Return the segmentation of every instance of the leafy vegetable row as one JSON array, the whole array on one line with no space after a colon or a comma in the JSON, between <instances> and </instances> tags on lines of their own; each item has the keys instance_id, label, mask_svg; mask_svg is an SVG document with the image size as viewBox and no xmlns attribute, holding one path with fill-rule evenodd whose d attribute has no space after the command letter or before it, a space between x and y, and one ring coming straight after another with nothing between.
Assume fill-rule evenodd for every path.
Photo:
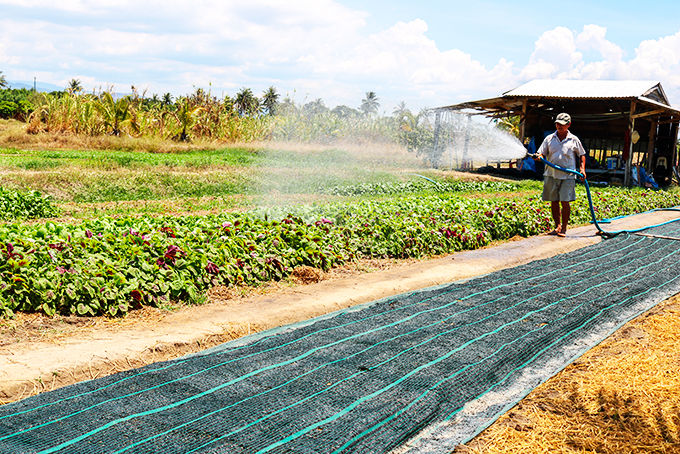
<instances>
[{"instance_id":1,"label":"leafy vegetable row","mask_svg":"<svg viewBox=\"0 0 680 454\"><path fill-rule=\"evenodd\" d=\"M47 218L55 216L58 214L57 208L53 206L50 198L43 195L37 191L31 191L23 192L5 189L0 186L0 220L27 219Z\"/></svg>"},{"instance_id":2,"label":"leafy vegetable row","mask_svg":"<svg viewBox=\"0 0 680 454\"><path fill-rule=\"evenodd\" d=\"M201 302L205 290L216 285L251 285L287 277L295 267L302 265L325 269L362 257L419 257L475 248L517 235L530 236L546 230L551 223L548 205L534 196L508 200L458 197L452 194L401 196L390 201L368 201L312 207L290 208L281 216L261 211L214 216L168 217L133 219L100 218L73 225L51 221L31 224L17 222L0 226L0 313L10 317L15 311L41 311L47 314L117 315L143 305L161 305L168 301ZM609 217L680 204L680 196L665 192L614 190L595 194L599 210ZM572 214L575 223L589 222L589 211L583 195L573 207Z\"/></svg>"},{"instance_id":3,"label":"leafy vegetable row","mask_svg":"<svg viewBox=\"0 0 680 454\"><path fill-rule=\"evenodd\" d=\"M429 181L424 178L422 180L394 183L395 182L372 183L365 183L349 186L338 186L327 189L320 190L331 195L348 196L377 195L387 195L420 192L425 191L446 192L483 191L508 192L516 190L520 184L507 182L493 181L459 181L441 182Z\"/></svg>"}]
</instances>

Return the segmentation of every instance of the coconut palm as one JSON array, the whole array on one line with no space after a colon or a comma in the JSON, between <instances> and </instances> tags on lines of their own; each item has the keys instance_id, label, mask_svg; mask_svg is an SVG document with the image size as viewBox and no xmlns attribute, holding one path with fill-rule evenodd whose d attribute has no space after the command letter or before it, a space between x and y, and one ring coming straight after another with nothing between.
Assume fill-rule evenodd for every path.
<instances>
[{"instance_id":1,"label":"coconut palm","mask_svg":"<svg viewBox=\"0 0 680 454\"><path fill-rule=\"evenodd\" d=\"M169 106L173 104L173 98L171 94L169 93L165 93L162 98L162 102L165 106Z\"/></svg>"},{"instance_id":2,"label":"coconut palm","mask_svg":"<svg viewBox=\"0 0 680 454\"><path fill-rule=\"evenodd\" d=\"M293 114L297 112L298 108L292 99L287 95L282 102L277 105L277 112L281 113L285 115L289 114Z\"/></svg>"},{"instance_id":3,"label":"coconut palm","mask_svg":"<svg viewBox=\"0 0 680 454\"><path fill-rule=\"evenodd\" d=\"M324 102L320 97L315 100L305 104L302 109L304 114L308 117L312 117L318 115L320 115L329 111Z\"/></svg>"},{"instance_id":4,"label":"coconut palm","mask_svg":"<svg viewBox=\"0 0 680 454\"><path fill-rule=\"evenodd\" d=\"M68 92L72 94L76 94L82 92L83 88L80 80L74 78L69 81L69 85L67 89Z\"/></svg>"},{"instance_id":5,"label":"coconut palm","mask_svg":"<svg viewBox=\"0 0 680 454\"><path fill-rule=\"evenodd\" d=\"M238 110L241 115L252 115L257 114L260 107L260 104L258 98L254 96L251 89L243 87L239 93L237 93L234 104Z\"/></svg>"},{"instance_id":6,"label":"coconut palm","mask_svg":"<svg viewBox=\"0 0 680 454\"><path fill-rule=\"evenodd\" d=\"M261 104L266 109L266 113L271 116L276 114L276 110L278 106L278 100L280 96L276 91L276 87L270 86L267 91L263 92Z\"/></svg>"},{"instance_id":7,"label":"coconut palm","mask_svg":"<svg viewBox=\"0 0 680 454\"><path fill-rule=\"evenodd\" d=\"M495 120L496 126L500 129L508 132L516 137L519 137L520 131L520 116L511 116L507 117L503 117Z\"/></svg>"},{"instance_id":8,"label":"coconut palm","mask_svg":"<svg viewBox=\"0 0 680 454\"><path fill-rule=\"evenodd\" d=\"M379 101L378 103L379 99L375 92L370 91L366 93L366 98L362 100L362 105L361 103L360 109L364 115L369 116L377 113L380 106Z\"/></svg>"},{"instance_id":9,"label":"coconut palm","mask_svg":"<svg viewBox=\"0 0 680 454\"><path fill-rule=\"evenodd\" d=\"M338 117L343 119L356 117L360 116L360 112L352 108L345 105L339 105L332 109L332 113Z\"/></svg>"},{"instance_id":10,"label":"coconut palm","mask_svg":"<svg viewBox=\"0 0 680 454\"><path fill-rule=\"evenodd\" d=\"M406 107L405 101L401 101L393 111L393 116L398 120L399 120L403 117L405 113L409 112L410 114L410 110Z\"/></svg>"},{"instance_id":11,"label":"coconut palm","mask_svg":"<svg viewBox=\"0 0 680 454\"><path fill-rule=\"evenodd\" d=\"M433 138L433 129L430 124L429 119L429 110L423 109L415 116L410 110L406 109L398 118L399 138L400 142L405 145L410 152L415 151L418 155L432 148L431 146Z\"/></svg>"},{"instance_id":12,"label":"coconut palm","mask_svg":"<svg viewBox=\"0 0 680 454\"><path fill-rule=\"evenodd\" d=\"M7 81L5 76L2 73L2 71L0 71L0 89L4 89L9 87L9 85Z\"/></svg>"}]
</instances>

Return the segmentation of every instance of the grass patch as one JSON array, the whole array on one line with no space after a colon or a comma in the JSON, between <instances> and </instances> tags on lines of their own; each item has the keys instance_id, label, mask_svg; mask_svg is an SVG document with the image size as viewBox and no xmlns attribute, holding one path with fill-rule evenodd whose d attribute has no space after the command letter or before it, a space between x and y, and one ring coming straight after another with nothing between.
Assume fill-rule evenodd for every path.
<instances>
[{"instance_id":1,"label":"grass patch","mask_svg":"<svg viewBox=\"0 0 680 454\"><path fill-rule=\"evenodd\" d=\"M329 194L328 188L351 185L358 181L368 183L386 182L391 183L410 178L394 171L393 163L403 163L403 157L394 160L395 152L380 150L385 155L377 157L374 152L363 150L359 152L333 148L309 149L301 151L256 146L155 153L119 150L17 150L13 148L0 149L0 171L3 175L3 186L17 190L37 190L52 197L57 203L99 203L149 200L149 201L230 197L244 193L264 204L277 203L271 200L282 194L298 195L303 194Z\"/></svg>"}]
</instances>

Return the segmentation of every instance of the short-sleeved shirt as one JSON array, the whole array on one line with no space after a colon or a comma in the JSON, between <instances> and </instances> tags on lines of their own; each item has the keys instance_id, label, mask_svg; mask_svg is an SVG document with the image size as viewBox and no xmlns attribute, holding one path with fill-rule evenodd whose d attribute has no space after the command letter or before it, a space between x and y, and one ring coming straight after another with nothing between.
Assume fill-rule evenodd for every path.
<instances>
[{"instance_id":1,"label":"short-sleeved shirt","mask_svg":"<svg viewBox=\"0 0 680 454\"><path fill-rule=\"evenodd\" d=\"M547 161L558 166L573 170L577 170L576 165L578 157L586 155L585 150L579 138L568 131L565 139L560 142L556 131L545 138L538 151ZM576 175L558 170L546 165L545 167L544 176L552 177L556 179L576 179Z\"/></svg>"}]
</instances>

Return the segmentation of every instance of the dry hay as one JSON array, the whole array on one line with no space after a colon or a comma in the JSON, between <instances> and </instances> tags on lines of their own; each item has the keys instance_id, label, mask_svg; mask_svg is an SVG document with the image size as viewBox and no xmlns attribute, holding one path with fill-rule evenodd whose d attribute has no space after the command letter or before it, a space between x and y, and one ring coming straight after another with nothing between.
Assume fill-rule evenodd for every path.
<instances>
[{"instance_id":1,"label":"dry hay","mask_svg":"<svg viewBox=\"0 0 680 454\"><path fill-rule=\"evenodd\" d=\"M518 453L530 454L537 453L680 453L680 348L678 341L680 330L680 297L676 296L649 313L631 323L547 382L536 389L524 400L466 446L458 446L456 453Z\"/></svg>"},{"instance_id":2,"label":"dry hay","mask_svg":"<svg viewBox=\"0 0 680 454\"><path fill-rule=\"evenodd\" d=\"M324 278L324 274L322 270L308 266L299 266L294 268L291 274L292 279L297 283L302 284L308 284L320 282Z\"/></svg>"},{"instance_id":3,"label":"dry hay","mask_svg":"<svg viewBox=\"0 0 680 454\"><path fill-rule=\"evenodd\" d=\"M239 145L232 141L216 141L208 139L196 140L190 143L178 142L167 139L151 137L140 137L104 135L92 136L81 134L74 134L66 132L41 132L34 134L27 133L27 124L16 120L0 120L0 146L30 150L59 150L78 149L82 150L93 149L103 150L107 149L114 150L133 150L157 153L168 153L223 148Z\"/></svg>"}]
</instances>

